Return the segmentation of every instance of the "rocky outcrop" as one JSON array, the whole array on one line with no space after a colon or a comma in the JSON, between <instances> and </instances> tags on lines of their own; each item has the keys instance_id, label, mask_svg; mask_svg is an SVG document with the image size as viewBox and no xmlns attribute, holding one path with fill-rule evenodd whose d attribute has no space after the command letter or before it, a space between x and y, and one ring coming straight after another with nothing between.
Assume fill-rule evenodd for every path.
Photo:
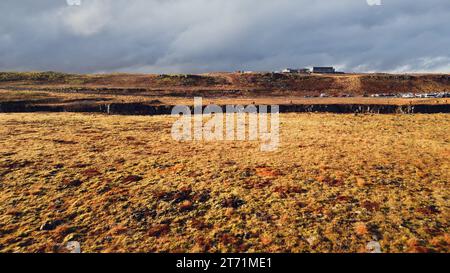
<instances>
[{"instance_id":1,"label":"rocky outcrop","mask_svg":"<svg viewBox=\"0 0 450 273\"><path fill-rule=\"evenodd\" d=\"M119 115L170 115L172 110L173 106L169 105L152 105L144 103L115 103L91 104L87 103L81 104L63 104L57 105L35 104L24 101L16 102L4 102L0 103L0 113L43 112L74 112L101 113ZM278 106L281 113L310 113L317 112L340 113L366 113L387 114L402 113L406 114L421 113L450 113L450 104L432 105L423 104L409 105L394 105L372 104L290 104ZM222 108L225 112L225 104Z\"/></svg>"}]
</instances>

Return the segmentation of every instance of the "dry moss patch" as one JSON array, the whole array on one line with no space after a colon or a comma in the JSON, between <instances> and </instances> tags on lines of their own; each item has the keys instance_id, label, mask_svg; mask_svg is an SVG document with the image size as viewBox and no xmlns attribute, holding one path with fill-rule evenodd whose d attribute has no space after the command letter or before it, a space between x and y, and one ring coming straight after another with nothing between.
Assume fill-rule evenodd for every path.
<instances>
[{"instance_id":1,"label":"dry moss patch","mask_svg":"<svg viewBox=\"0 0 450 273\"><path fill-rule=\"evenodd\" d=\"M278 152L262 153L258 142L195 142L179 143L172 140L170 133L173 118L165 116L145 117L63 114L0 114L0 252L57 252L61 245L70 240L80 241L83 252L263 252L365 252L370 241L379 241L383 252L449 252L449 201L450 115L373 115L281 114L281 144Z\"/></svg>"}]
</instances>

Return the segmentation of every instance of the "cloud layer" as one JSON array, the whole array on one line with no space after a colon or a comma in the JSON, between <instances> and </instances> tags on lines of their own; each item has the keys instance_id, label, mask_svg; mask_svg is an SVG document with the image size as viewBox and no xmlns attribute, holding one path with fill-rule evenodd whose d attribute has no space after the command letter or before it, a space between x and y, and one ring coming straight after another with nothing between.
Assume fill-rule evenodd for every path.
<instances>
[{"instance_id":1,"label":"cloud layer","mask_svg":"<svg viewBox=\"0 0 450 273\"><path fill-rule=\"evenodd\" d=\"M266 71L289 67L306 67L316 65L333 65L347 71L367 72L372 71L405 72L450 72L450 0L411 1L407 0L382 0L383 6L369 6L365 0L169 0L82 0L81 6L69 6L65 0L1 0L0 5L0 70L51 70L86 73L99 72L192 72L250 70Z\"/></svg>"}]
</instances>

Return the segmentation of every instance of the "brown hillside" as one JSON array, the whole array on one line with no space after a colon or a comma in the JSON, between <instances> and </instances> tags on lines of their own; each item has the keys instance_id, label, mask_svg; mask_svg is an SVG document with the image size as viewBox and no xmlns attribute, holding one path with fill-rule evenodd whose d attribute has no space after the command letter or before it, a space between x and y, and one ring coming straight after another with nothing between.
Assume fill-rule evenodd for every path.
<instances>
[{"instance_id":1,"label":"brown hillside","mask_svg":"<svg viewBox=\"0 0 450 273\"><path fill-rule=\"evenodd\" d=\"M92 91L93 93L106 89L111 92L119 92L125 90L144 93L151 95L160 95L191 96L195 95L210 96L306 96L316 96L322 93L326 93L330 95L359 95L379 93L397 93L414 92L412 93L450 91L450 74L413 74L409 75L391 74L348 74L340 75L257 73L215 73L196 75L156 75L134 74L107 74L85 75L67 74L52 72L38 72L16 73L2 72L0 76L0 88L7 89L55 89Z\"/></svg>"}]
</instances>

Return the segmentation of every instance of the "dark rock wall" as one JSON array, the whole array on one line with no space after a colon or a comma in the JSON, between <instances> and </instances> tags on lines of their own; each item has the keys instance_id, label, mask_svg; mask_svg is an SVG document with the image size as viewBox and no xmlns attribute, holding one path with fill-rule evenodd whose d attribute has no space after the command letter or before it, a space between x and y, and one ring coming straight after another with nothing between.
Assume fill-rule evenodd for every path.
<instances>
[{"instance_id":1,"label":"dark rock wall","mask_svg":"<svg viewBox=\"0 0 450 273\"><path fill-rule=\"evenodd\" d=\"M17 102L6 102L0 103L0 113L16 113L39 112L74 112L101 113L123 115L170 115L173 107L169 105L150 105L142 103L123 103L101 104L73 104L51 105L45 105L33 104L22 100ZM350 104L290 104L288 105L280 105L278 110L282 113L306 113L317 112L340 113L373 113L382 114L405 113L450 113L450 104L434 105L419 104L417 105L404 105ZM225 106L220 107L225 111Z\"/></svg>"}]
</instances>

